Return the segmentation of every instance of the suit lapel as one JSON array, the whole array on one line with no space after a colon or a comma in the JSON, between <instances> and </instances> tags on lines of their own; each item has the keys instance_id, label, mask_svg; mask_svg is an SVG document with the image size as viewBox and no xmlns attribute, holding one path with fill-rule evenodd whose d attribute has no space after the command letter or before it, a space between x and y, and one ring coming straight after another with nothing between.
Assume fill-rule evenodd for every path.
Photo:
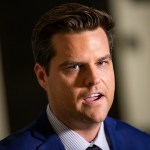
<instances>
[{"instance_id":1,"label":"suit lapel","mask_svg":"<svg viewBox=\"0 0 150 150\"><path fill-rule=\"evenodd\" d=\"M49 150L47 149L51 150L49 149L54 150L65 150L65 149L58 136L56 134L54 135L53 135L44 142L43 141L43 145L42 143L41 145L37 147L37 150Z\"/></svg>"},{"instance_id":2,"label":"suit lapel","mask_svg":"<svg viewBox=\"0 0 150 150\"><path fill-rule=\"evenodd\" d=\"M104 122L104 126L107 139L111 150L126 150L127 139L123 138L123 137L120 130L119 131L119 126L117 121L108 117L107 117L105 121Z\"/></svg>"},{"instance_id":3,"label":"suit lapel","mask_svg":"<svg viewBox=\"0 0 150 150\"><path fill-rule=\"evenodd\" d=\"M38 146L37 144L37 150L45 150L49 149L56 150L65 150L63 145L58 135L57 135L49 122L49 121L47 117L46 110L44 110L40 115L38 119L34 122L34 126L32 132L33 137L39 140L40 142Z\"/></svg>"}]
</instances>

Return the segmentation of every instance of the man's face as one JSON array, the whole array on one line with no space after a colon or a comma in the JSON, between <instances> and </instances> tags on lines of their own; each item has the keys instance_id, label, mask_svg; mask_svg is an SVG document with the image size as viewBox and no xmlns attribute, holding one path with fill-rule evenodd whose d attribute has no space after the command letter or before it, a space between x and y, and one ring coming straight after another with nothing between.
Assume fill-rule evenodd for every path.
<instances>
[{"instance_id":1,"label":"man's face","mask_svg":"<svg viewBox=\"0 0 150 150\"><path fill-rule=\"evenodd\" d=\"M104 31L100 28L92 31L87 31L79 33L67 34L57 34L53 36L52 40L54 47L56 51L56 55L52 59L50 63L49 75L44 74L44 87L47 92L50 106L52 112L56 115L58 119L71 128L75 128L83 124L85 125L102 122L105 118L112 104L114 95L114 75L113 66L110 54L108 40Z\"/></svg>"}]
</instances>

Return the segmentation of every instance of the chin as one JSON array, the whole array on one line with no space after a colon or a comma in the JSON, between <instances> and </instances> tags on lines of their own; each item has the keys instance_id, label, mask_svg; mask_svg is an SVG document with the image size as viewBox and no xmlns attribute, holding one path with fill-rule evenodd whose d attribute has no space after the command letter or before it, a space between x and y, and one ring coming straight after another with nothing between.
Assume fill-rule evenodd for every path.
<instances>
[{"instance_id":1,"label":"chin","mask_svg":"<svg viewBox=\"0 0 150 150\"><path fill-rule=\"evenodd\" d=\"M98 114L96 113L93 114L92 117L93 120L98 123L102 122L106 119L108 112L99 112Z\"/></svg>"},{"instance_id":2,"label":"chin","mask_svg":"<svg viewBox=\"0 0 150 150\"><path fill-rule=\"evenodd\" d=\"M106 117L99 117L101 118L96 118L92 120L96 123L100 123L104 121Z\"/></svg>"},{"instance_id":3,"label":"chin","mask_svg":"<svg viewBox=\"0 0 150 150\"><path fill-rule=\"evenodd\" d=\"M106 114L102 113L104 114L94 114L96 113L92 114L91 116L88 116L87 120L92 123L100 123L104 121L107 116L107 112Z\"/></svg>"}]
</instances>

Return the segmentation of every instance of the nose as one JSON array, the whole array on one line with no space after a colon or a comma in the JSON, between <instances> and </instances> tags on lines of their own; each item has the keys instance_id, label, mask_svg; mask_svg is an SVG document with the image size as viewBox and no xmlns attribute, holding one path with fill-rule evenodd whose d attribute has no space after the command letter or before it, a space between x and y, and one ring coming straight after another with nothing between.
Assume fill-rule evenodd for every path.
<instances>
[{"instance_id":1,"label":"nose","mask_svg":"<svg viewBox=\"0 0 150 150\"><path fill-rule=\"evenodd\" d=\"M100 83L100 76L98 68L90 67L88 67L85 73L86 78L85 76L85 82L86 86L90 87L93 86L94 86Z\"/></svg>"}]
</instances>

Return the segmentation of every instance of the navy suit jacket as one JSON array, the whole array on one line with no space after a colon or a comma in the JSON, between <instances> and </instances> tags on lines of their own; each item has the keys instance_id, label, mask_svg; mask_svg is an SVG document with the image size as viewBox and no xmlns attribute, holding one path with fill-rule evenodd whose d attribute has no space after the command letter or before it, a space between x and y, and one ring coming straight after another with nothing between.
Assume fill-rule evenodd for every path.
<instances>
[{"instance_id":1,"label":"navy suit jacket","mask_svg":"<svg viewBox=\"0 0 150 150\"><path fill-rule=\"evenodd\" d=\"M65 150L63 145L59 137L55 132L49 122L47 118L46 111L44 110L40 115L32 124L25 128L13 134L1 141L0 142L0 150ZM150 136L147 134L138 130L131 126L127 124L117 120L107 117L105 121L104 122L104 127L108 141L111 150L150 150Z\"/></svg>"}]
</instances>

